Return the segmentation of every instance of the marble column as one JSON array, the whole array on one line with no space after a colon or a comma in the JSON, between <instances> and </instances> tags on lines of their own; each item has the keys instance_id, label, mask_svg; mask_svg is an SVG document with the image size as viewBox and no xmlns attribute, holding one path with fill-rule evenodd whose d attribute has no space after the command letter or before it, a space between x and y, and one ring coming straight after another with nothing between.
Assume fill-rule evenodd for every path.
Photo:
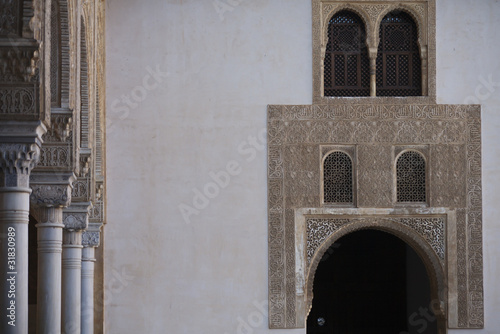
<instances>
[{"instance_id":1,"label":"marble column","mask_svg":"<svg viewBox=\"0 0 500 334\"><path fill-rule=\"evenodd\" d=\"M370 71L370 96L372 97L376 97L377 92L376 73L376 63L378 51L378 48L369 48Z\"/></svg>"},{"instance_id":2,"label":"marble column","mask_svg":"<svg viewBox=\"0 0 500 334\"><path fill-rule=\"evenodd\" d=\"M0 309L0 332L7 334L27 334L28 330L28 233L29 211L29 198L31 191L29 187L29 176L39 158L42 134L46 131L45 127L38 122L19 122L5 121L0 124Z\"/></svg>"},{"instance_id":3,"label":"marble column","mask_svg":"<svg viewBox=\"0 0 500 334\"><path fill-rule=\"evenodd\" d=\"M76 202L64 210L63 216L64 220L63 242L62 265L62 334L80 334L81 330L81 305L82 261L82 231L87 228L89 215L89 210L91 207L91 202Z\"/></svg>"},{"instance_id":4,"label":"marble column","mask_svg":"<svg viewBox=\"0 0 500 334\"><path fill-rule=\"evenodd\" d=\"M81 334L94 334L94 264L96 260L95 257L95 248L99 246L100 236L100 229L103 223L95 223L91 222L87 230L83 232L83 247L84 245L82 256L82 277L81 275L82 283L82 302L81 307L82 311L81 324Z\"/></svg>"},{"instance_id":5,"label":"marble column","mask_svg":"<svg viewBox=\"0 0 500 334\"><path fill-rule=\"evenodd\" d=\"M32 191L31 201L37 208L37 214L38 222L37 226L38 242L38 273L37 296L37 334L52 334L61 332L61 277L62 259L63 221L63 208L70 204L72 184L75 178L74 173L46 174L38 173L32 175L30 179Z\"/></svg>"}]
</instances>

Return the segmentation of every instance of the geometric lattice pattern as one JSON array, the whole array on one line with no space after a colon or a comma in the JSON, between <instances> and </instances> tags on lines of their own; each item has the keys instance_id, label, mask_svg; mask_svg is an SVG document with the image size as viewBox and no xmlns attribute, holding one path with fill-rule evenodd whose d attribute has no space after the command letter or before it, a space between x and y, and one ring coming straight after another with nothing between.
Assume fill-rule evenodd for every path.
<instances>
[{"instance_id":1,"label":"geometric lattice pattern","mask_svg":"<svg viewBox=\"0 0 500 334\"><path fill-rule=\"evenodd\" d=\"M329 23L328 32L328 41L325 54L324 67L324 78L325 96L369 96L370 90L370 70L368 54L366 44L366 34L364 25L360 18L355 14L349 11L341 11L332 17Z\"/></svg>"},{"instance_id":2,"label":"geometric lattice pattern","mask_svg":"<svg viewBox=\"0 0 500 334\"><path fill-rule=\"evenodd\" d=\"M325 159L323 168L324 192L324 202L331 204L338 204L353 203L353 177L352 162L349 156L345 153L336 151L330 154Z\"/></svg>"},{"instance_id":3,"label":"geometric lattice pattern","mask_svg":"<svg viewBox=\"0 0 500 334\"><path fill-rule=\"evenodd\" d=\"M398 159L396 167L397 177L397 202L426 202L426 168L424 159L418 152L410 151L402 154Z\"/></svg>"},{"instance_id":4,"label":"geometric lattice pattern","mask_svg":"<svg viewBox=\"0 0 500 334\"><path fill-rule=\"evenodd\" d=\"M378 50L377 61L377 96L419 96L422 94L421 87L421 62L418 43L418 33L416 24L410 16L403 12L391 12L382 20L379 32L380 41Z\"/></svg>"}]
</instances>

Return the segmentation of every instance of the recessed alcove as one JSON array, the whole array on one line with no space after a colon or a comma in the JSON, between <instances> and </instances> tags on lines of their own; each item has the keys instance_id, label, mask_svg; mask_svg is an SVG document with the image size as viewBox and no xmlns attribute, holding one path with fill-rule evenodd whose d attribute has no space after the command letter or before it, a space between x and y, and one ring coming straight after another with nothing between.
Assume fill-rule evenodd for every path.
<instances>
[{"instance_id":1,"label":"recessed alcove","mask_svg":"<svg viewBox=\"0 0 500 334\"><path fill-rule=\"evenodd\" d=\"M412 247L396 236L380 230L368 229L357 231L341 237L323 253L314 276L312 305L307 318L307 334L340 333L377 334L404 333L438 334L438 319L432 311L431 285L424 263Z\"/></svg>"}]
</instances>

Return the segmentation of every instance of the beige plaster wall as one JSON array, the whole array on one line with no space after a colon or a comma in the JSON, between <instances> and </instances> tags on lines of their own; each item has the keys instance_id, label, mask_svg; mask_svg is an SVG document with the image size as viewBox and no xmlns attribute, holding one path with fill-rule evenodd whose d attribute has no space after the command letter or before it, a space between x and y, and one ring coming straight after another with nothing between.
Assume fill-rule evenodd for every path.
<instances>
[{"instance_id":1,"label":"beige plaster wall","mask_svg":"<svg viewBox=\"0 0 500 334\"><path fill-rule=\"evenodd\" d=\"M107 333L201 333L212 334L257 333L305 333L305 330L267 330L267 306L261 306L267 299L267 180L265 142L258 138L264 134L267 104L308 104L312 103L311 38L311 9L309 0L107 0L107 184L108 212L105 239L105 312ZM470 103L483 77L500 83L499 60L500 2L491 0L438 0L438 103ZM466 333L495 333L500 324L500 287L495 281L500 275L498 263L500 230L494 218L499 216L500 157L496 144L500 139L500 84L488 98L485 89L478 90L483 108L486 330ZM197 192L208 192L211 198L201 199ZM221 177L217 186L213 179L215 174Z\"/></svg>"}]
</instances>

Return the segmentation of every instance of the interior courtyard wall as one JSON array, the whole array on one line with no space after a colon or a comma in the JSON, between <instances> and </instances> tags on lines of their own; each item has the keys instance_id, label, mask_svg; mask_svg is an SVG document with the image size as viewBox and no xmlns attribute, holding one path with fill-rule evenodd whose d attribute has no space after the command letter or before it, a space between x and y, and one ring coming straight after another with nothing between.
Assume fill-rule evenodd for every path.
<instances>
[{"instance_id":1,"label":"interior courtyard wall","mask_svg":"<svg viewBox=\"0 0 500 334\"><path fill-rule=\"evenodd\" d=\"M281 333L285 331L267 329L267 306L261 304L267 303L267 180L266 143L260 140L266 125L267 104L308 104L312 103L311 34L311 3L305 0L199 1L107 0L107 179L108 215L105 237L105 320L108 333ZM500 135L500 63L497 56L500 52L500 1L437 0L437 101L444 104L482 103L483 158L485 330L467 330L466 333L495 333L500 321L496 315L500 312L500 287L496 282L500 269L498 265L500 228L495 219L500 216L500 183L498 142ZM306 333L304 328L285 333ZM212 179L219 174L219 185Z\"/></svg>"}]
</instances>

